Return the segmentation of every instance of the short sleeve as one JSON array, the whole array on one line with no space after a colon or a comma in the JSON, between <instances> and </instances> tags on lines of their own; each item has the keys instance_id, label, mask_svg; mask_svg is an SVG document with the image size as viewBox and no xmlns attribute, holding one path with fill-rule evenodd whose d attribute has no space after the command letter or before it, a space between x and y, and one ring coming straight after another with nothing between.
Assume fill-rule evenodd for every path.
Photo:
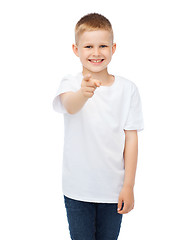
<instances>
[{"instance_id":1,"label":"short sleeve","mask_svg":"<svg viewBox=\"0 0 194 240\"><path fill-rule=\"evenodd\" d=\"M53 108L56 112L63 113L68 113L64 106L61 102L59 94L60 95L62 93L70 91L76 91L76 87L73 79L67 76L68 77L64 77L61 81L55 96L54 95L53 104Z\"/></svg>"},{"instance_id":2,"label":"short sleeve","mask_svg":"<svg viewBox=\"0 0 194 240\"><path fill-rule=\"evenodd\" d=\"M143 130L144 128L144 122L142 109L142 105L140 96L139 91L136 85L134 83L133 85L133 89L130 101L128 112L127 119L125 123L124 128L126 130L137 130L138 132Z\"/></svg>"}]
</instances>

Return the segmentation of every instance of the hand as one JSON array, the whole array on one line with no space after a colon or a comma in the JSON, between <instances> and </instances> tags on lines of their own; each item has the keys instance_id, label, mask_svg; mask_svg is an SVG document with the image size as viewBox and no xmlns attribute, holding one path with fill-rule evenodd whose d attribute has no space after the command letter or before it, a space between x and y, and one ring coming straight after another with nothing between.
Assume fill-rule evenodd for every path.
<instances>
[{"instance_id":1,"label":"hand","mask_svg":"<svg viewBox=\"0 0 194 240\"><path fill-rule=\"evenodd\" d=\"M88 74L84 76L81 84L81 90L84 96L88 98L91 98L94 94L94 90L95 92L96 87L100 87L101 83L99 80L96 80L91 77L91 74Z\"/></svg>"},{"instance_id":2,"label":"hand","mask_svg":"<svg viewBox=\"0 0 194 240\"><path fill-rule=\"evenodd\" d=\"M120 193L118 201L118 208L117 212L120 214L125 214L131 211L134 207L134 197L133 188L131 187L123 187ZM124 202L124 206L122 210L121 211L122 206L122 202Z\"/></svg>"}]
</instances>

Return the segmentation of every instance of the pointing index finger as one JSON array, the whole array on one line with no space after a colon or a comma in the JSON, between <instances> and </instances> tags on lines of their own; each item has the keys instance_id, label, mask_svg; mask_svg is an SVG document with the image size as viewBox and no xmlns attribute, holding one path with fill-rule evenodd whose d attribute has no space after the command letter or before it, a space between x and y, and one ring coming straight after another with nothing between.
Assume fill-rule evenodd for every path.
<instances>
[{"instance_id":1,"label":"pointing index finger","mask_svg":"<svg viewBox=\"0 0 194 240\"><path fill-rule=\"evenodd\" d=\"M82 80L89 81L90 77L91 79L91 74L86 74L83 78L84 79Z\"/></svg>"}]
</instances>

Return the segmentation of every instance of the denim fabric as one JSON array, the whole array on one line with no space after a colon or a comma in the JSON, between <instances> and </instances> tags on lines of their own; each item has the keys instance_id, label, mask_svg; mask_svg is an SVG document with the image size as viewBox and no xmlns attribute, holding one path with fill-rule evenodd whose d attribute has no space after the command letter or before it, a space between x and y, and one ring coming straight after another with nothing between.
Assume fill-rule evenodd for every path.
<instances>
[{"instance_id":1,"label":"denim fabric","mask_svg":"<svg viewBox=\"0 0 194 240\"><path fill-rule=\"evenodd\" d=\"M70 235L72 240L117 240L120 230L122 219L122 214L117 213L117 203L101 203L87 202L71 199L64 195L64 201L66 209ZM123 204L122 207L123 209Z\"/></svg>"}]
</instances>

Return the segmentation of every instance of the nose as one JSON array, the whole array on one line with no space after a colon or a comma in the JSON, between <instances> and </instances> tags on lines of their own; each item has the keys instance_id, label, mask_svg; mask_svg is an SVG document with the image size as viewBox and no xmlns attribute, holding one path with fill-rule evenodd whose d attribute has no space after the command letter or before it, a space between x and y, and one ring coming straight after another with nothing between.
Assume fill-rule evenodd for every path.
<instances>
[{"instance_id":1,"label":"nose","mask_svg":"<svg viewBox=\"0 0 194 240\"><path fill-rule=\"evenodd\" d=\"M93 55L95 56L99 56L100 54L100 52L98 47L94 47L96 48L93 48Z\"/></svg>"}]
</instances>

